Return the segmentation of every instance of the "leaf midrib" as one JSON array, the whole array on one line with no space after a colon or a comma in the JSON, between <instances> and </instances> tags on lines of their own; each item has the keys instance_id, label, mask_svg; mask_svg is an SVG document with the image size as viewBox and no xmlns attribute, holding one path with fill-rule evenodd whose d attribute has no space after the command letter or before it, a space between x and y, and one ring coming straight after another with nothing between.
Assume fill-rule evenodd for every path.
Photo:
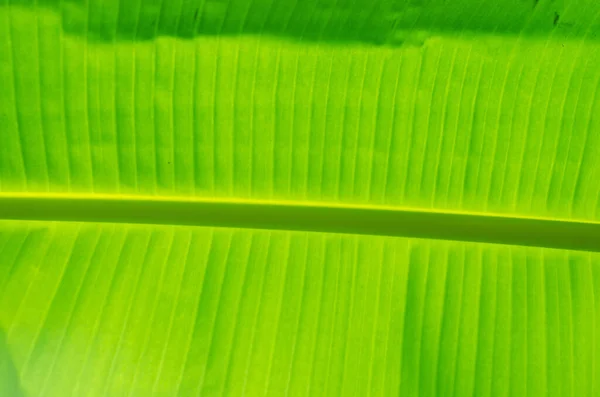
<instances>
[{"instance_id":1,"label":"leaf midrib","mask_svg":"<svg viewBox=\"0 0 600 397\"><path fill-rule=\"evenodd\" d=\"M160 196L11 193L2 193L0 197L0 219L13 220L62 221L185 225L339 233L394 236L506 244L600 252L600 223L587 221L472 212L446 211L403 207L355 205L315 202L276 201Z\"/></svg>"}]
</instances>

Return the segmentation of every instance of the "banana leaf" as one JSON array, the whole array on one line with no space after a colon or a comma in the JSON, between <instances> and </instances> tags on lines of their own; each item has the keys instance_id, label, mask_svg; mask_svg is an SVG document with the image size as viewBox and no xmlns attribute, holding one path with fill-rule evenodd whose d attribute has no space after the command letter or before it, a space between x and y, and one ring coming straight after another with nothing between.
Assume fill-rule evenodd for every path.
<instances>
[{"instance_id":1,"label":"banana leaf","mask_svg":"<svg viewBox=\"0 0 600 397\"><path fill-rule=\"evenodd\" d=\"M0 0L0 396L590 396L600 396L600 220L600 2L587 0Z\"/></svg>"}]
</instances>

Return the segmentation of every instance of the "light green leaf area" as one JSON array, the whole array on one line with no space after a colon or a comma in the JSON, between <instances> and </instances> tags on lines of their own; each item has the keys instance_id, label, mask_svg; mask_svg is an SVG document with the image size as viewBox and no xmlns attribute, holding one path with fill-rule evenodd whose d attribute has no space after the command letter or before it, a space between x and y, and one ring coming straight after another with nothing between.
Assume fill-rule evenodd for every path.
<instances>
[{"instance_id":1,"label":"light green leaf area","mask_svg":"<svg viewBox=\"0 0 600 397\"><path fill-rule=\"evenodd\" d=\"M594 220L600 220L600 101L597 97L600 74L599 7L594 0L556 8L566 26L552 26L552 3L528 8L528 22L520 25L526 31L516 34L502 24L505 7L480 4L476 11L493 19L465 18L464 26L438 32L411 28L416 22L398 20L396 30L376 32L384 43L373 43L348 16L331 16L332 27L314 17L304 17L317 25L302 24L302 7L277 0L272 5L291 26L287 35L226 34L229 20L242 24L245 14L266 19L259 0L254 14L251 1L231 1L229 17L219 22L210 10L229 4L210 0L198 28L208 26L191 38L175 35L193 11L179 14L180 2L155 4L145 0L140 17L125 24L126 14L117 1L92 3L88 13L82 4L64 1L62 19L55 8L3 7L0 12L1 92L0 191L138 193L167 195L280 199L415 206L421 208L487 211ZM296 23L311 31L322 29L323 40L302 40ZM141 39L120 38L119 32L130 24L139 28ZM212 32L210 21L226 29L223 36ZM407 18L415 5L397 12ZM146 39L147 29L156 30L156 38ZM76 33L87 25L90 37ZM425 2L419 9L439 9ZM340 17L345 24L331 31ZM447 21L459 18L448 11Z\"/></svg>"},{"instance_id":2,"label":"light green leaf area","mask_svg":"<svg viewBox=\"0 0 600 397\"><path fill-rule=\"evenodd\" d=\"M498 396L600 396L600 121L600 2L589 0L0 0L0 396Z\"/></svg>"},{"instance_id":3,"label":"light green leaf area","mask_svg":"<svg viewBox=\"0 0 600 397\"><path fill-rule=\"evenodd\" d=\"M111 224L15 222L1 222L1 323L25 395L140 395L421 395L464 396L511 395L594 396L598 389L598 328L596 322L600 281L600 255L557 250L429 240L294 232L166 226L128 226Z\"/></svg>"}]
</instances>

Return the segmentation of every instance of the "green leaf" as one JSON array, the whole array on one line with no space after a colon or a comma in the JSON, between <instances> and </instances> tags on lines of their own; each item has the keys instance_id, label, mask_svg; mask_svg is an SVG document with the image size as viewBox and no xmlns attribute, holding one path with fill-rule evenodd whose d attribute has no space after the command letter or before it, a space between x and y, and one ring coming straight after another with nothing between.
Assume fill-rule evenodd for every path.
<instances>
[{"instance_id":1,"label":"green leaf","mask_svg":"<svg viewBox=\"0 0 600 397\"><path fill-rule=\"evenodd\" d=\"M600 52L600 4L595 0L454 0L134 0L0 0L0 396L382 395L417 396L594 396L600 394L600 329L596 324L600 306Z\"/></svg>"}]
</instances>

